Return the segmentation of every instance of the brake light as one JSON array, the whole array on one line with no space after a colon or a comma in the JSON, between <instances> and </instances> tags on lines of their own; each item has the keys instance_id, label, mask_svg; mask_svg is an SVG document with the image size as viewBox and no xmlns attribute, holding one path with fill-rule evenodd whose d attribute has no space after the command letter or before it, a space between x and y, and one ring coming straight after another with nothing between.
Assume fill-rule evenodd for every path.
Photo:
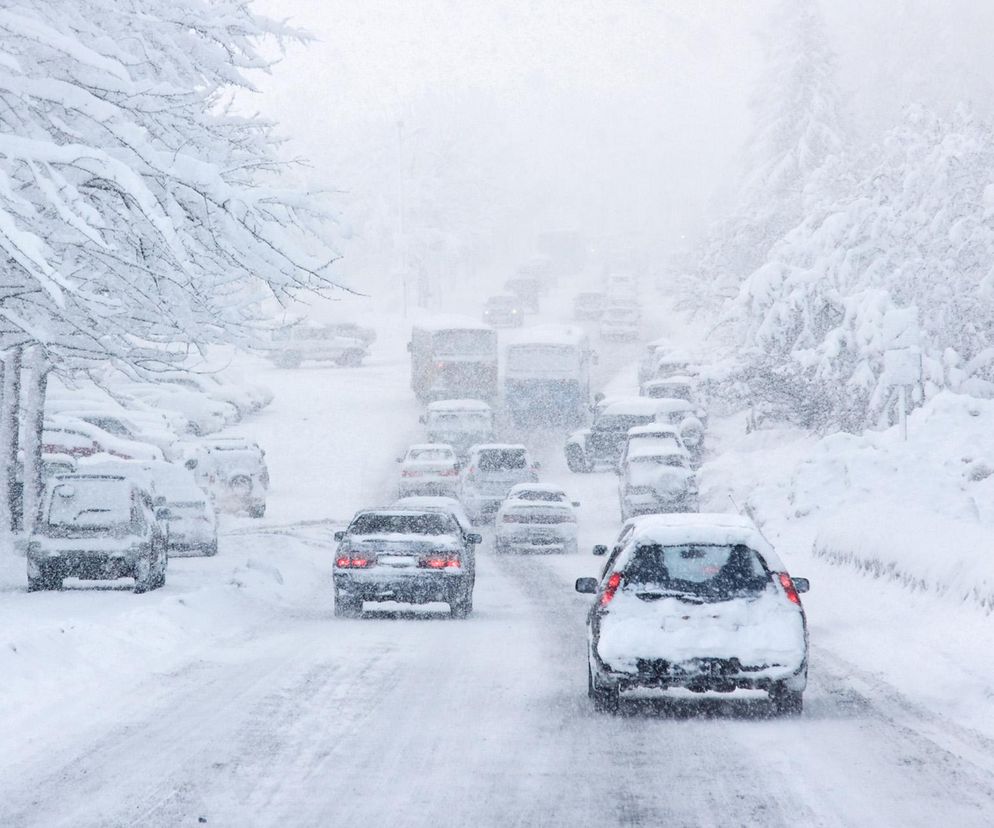
<instances>
[{"instance_id":1,"label":"brake light","mask_svg":"<svg viewBox=\"0 0 994 828\"><path fill-rule=\"evenodd\" d=\"M401 477L416 477L421 475L421 472L407 469L402 470Z\"/></svg>"},{"instance_id":2,"label":"brake light","mask_svg":"<svg viewBox=\"0 0 994 828\"><path fill-rule=\"evenodd\" d=\"M457 476L458 473L456 469L452 469L444 470L439 472L439 476L448 477Z\"/></svg>"},{"instance_id":3,"label":"brake light","mask_svg":"<svg viewBox=\"0 0 994 828\"><path fill-rule=\"evenodd\" d=\"M421 558L418 564L420 568L438 569L455 568L460 567L460 558L456 555L429 555Z\"/></svg>"},{"instance_id":4,"label":"brake light","mask_svg":"<svg viewBox=\"0 0 994 828\"><path fill-rule=\"evenodd\" d=\"M376 555L360 554L355 553L336 557L335 566L338 568L368 568L376 564Z\"/></svg>"},{"instance_id":5,"label":"brake light","mask_svg":"<svg viewBox=\"0 0 994 828\"><path fill-rule=\"evenodd\" d=\"M443 362L440 362L436 363L436 369L438 370L442 370L445 368L446 364Z\"/></svg>"},{"instance_id":6,"label":"brake light","mask_svg":"<svg viewBox=\"0 0 994 828\"><path fill-rule=\"evenodd\" d=\"M779 580L789 601L799 606L801 605L800 597L788 573L782 572L778 574Z\"/></svg>"},{"instance_id":7,"label":"brake light","mask_svg":"<svg viewBox=\"0 0 994 828\"><path fill-rule=\"evenodd\" d=\"M610 576L604 591L601 597L600 603L602 607L610 603L620 585L622 578L622 573L616 572Z\"/></svg>"}]
</instances>

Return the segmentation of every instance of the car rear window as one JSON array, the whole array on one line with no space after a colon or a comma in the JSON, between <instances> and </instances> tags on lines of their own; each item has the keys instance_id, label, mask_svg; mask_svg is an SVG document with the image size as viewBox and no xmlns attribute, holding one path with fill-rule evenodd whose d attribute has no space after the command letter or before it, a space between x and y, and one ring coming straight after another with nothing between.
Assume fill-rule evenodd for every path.
<instances>
[{"instance_id":1,"label":"car rear window","mask_svg":"<svg viewBox=\"0 0 994 828\"><path fill-rule=\"evenodd\" d=\"M400 534L432 535L455 534L459 531L454 519L446 513L399 514L365 513L356 517L348 530L349 535Z\"/></svg>"},{"instance_id":2,"label":"car rear window","mask_svg":"<svg viewBox=\"0 0 994 828\"><path fill-rule=\"evenodd\" d=\"M479 452L478 465L479 470L483 472L525 469L527 465L526 449L508 448L510 449L489 449Z\"/></svg>"},{"instance_id":3,"label":"car rear window","mask_svg":"<svg viewBox=\"0 0 994 828\"><path fill-rule=\"evenodd\" d=\"M665 546L657 544L640 544L633 552L624 570L626 588L642 589L651 587L694 594L706 597L725 597L746 592L761 592L769 582L769 577L757 553L745 545L685 545Z\"/></svg>"},{"instance_id":4,"label":"car rear window","mask_svg":"<svg viewBox=\"0 0 994 828\"><path fill-rule=\"evenodd\" d=\"M514 493L514 499L538 502L562 502L566 499L563 494L558 492L539 490L519 490Z\"/></svg>"},{"instance_id":5,"label":"car rear window","mask_svg":"<svg viewBox=\"0 0 994 828\"><path fill-rule=\"evenodd\" d=\"M131 519L131 507L130 488L126 481L114 477L103 480L74 480L57 483L52 487L48 504L48 526L77 529L110 529L128 524Z\"/></svg>"},{"instance_id":6,"label":"car rear window","mask_svg":"<svg viewBox=\"0 0 994 828\"><path fill-rule=\"evenodd\" d=\"M416 449L409 452L408 458L413 461L441 461L452 460L454 456L452 451L448 449L439 449Z\"/></svg>"}]
</instances>

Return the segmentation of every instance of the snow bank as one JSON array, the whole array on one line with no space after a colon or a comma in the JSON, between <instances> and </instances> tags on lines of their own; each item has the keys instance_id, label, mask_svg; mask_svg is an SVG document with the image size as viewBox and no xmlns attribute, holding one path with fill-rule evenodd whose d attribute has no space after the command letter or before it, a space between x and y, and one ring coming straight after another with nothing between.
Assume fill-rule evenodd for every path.
<instances>
[{"instance_id":1,"label":"snow bank","mask_svg":"<svg viewBox=\"0 0 994 828\"><path fill-rule=\"evenodd\" d=\"M877 578L891 579L910 589L928 591L959 601L974 602L990 612L994 606L994 402L942 392L910 416L908 441L903 443L897 428L860 435L838 434L822 439L789 439L779 430L752 435L756 455L766 460L763 471L750 467L749 457L738 450L707 466L703 474L702 495L719 500L723 484L731 491L746 492L745 503L763 521L791 524L789 535L812 544L814 555L834 564L848 566Z\"/></svg>"}]
</instances>

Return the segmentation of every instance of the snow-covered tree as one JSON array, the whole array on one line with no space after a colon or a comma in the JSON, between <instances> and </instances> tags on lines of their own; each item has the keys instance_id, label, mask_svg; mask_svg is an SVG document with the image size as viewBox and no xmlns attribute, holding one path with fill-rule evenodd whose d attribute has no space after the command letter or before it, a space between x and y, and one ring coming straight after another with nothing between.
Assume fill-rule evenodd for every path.
<instances>
[{"instance_id":1,"label":"snow-covered tree","mask_svg":"<svg viewBox=\"0 0 994 828\"><path fill-rule=\"evenodd\" d=\"M794 411L818 409L822 426L860 427L875 422L888 398L882 381L884 353L898 341L915 340L924 349L925 393L971 380L990 383L992 362L991 337L994 332L994 221L994 128L962 106L948 122L913 106L904 121L834 174L834 181L846 181L845 193L809 207L809 216L776 244L767 261L745 281L736 303L752 358L754 389L761 396L776 395L778 386L804 384L805 390L797 395Z\"/></svg>"},{"instance_id":2,"label":"snow-covered tree","mask_svg":"<svg viewBox=\"0 0 994 828\"><path fill-rule=\"evenodd\" d=\"M832 179L819 176L819 170L843 153L847 136L836 84L835 58L829 44L817 0L778 0L764 31L765 68L751 103L756 126L742 156L743 177L730 190L726 205L718 208L720 217L697 246L693 264L686 268L685 290L691 303L713 308L721 301L735 295L743 280L766 260L768 252L783 235L801 222L822 188L833 185Z\"/></svg>"},{"instance_id":3,"label":"snow-covered tree","mask_svg":"<svg viewBox=\"0 0 994 828\"><path fill-rule=\"evenodd\" d=\"M43 376L51 366L68 369L111 359L136 369L153 370L183 346L248 336L258 303L270 296L284 300L298 290L331 287L326 268L336 256L322 236L323 209L312 196L286 189L279 180L283 167L272 122L235 115L229 106L232 89L252 89L246 70L266 69L259 42L300 37L283 25L255 15L243 0L10 0L0 10L0 315L5 353L35 345L30 361L34 386L44 392ZM0 461L10 461L10 421L0 442Z\"/></svg>"}]
</instances>

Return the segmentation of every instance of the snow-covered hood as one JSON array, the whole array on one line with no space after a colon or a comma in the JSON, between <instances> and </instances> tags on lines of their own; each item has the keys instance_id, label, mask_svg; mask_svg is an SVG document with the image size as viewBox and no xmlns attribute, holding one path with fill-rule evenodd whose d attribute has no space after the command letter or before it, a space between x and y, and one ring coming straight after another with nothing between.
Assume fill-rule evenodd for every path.
<instances>
[{"instance_id":1,"label":"snow-covered hood","mask_svg":"<svg viewBox=\"0 0 994 828\"><path fill-rule=\"evenodd\" d=\"M626 672L635 671L637 659L661 659L677 665L697 659L738 659L744 666L778 668L794 673L805 659L806 647L802 613L771 585L758 595L716 602L690 603L675 597L666 597L644 600L637 595L654 593L653 587L632 587L618 592L600 623L598 656L613 669Z\"/></svg>"}]
</instances>

